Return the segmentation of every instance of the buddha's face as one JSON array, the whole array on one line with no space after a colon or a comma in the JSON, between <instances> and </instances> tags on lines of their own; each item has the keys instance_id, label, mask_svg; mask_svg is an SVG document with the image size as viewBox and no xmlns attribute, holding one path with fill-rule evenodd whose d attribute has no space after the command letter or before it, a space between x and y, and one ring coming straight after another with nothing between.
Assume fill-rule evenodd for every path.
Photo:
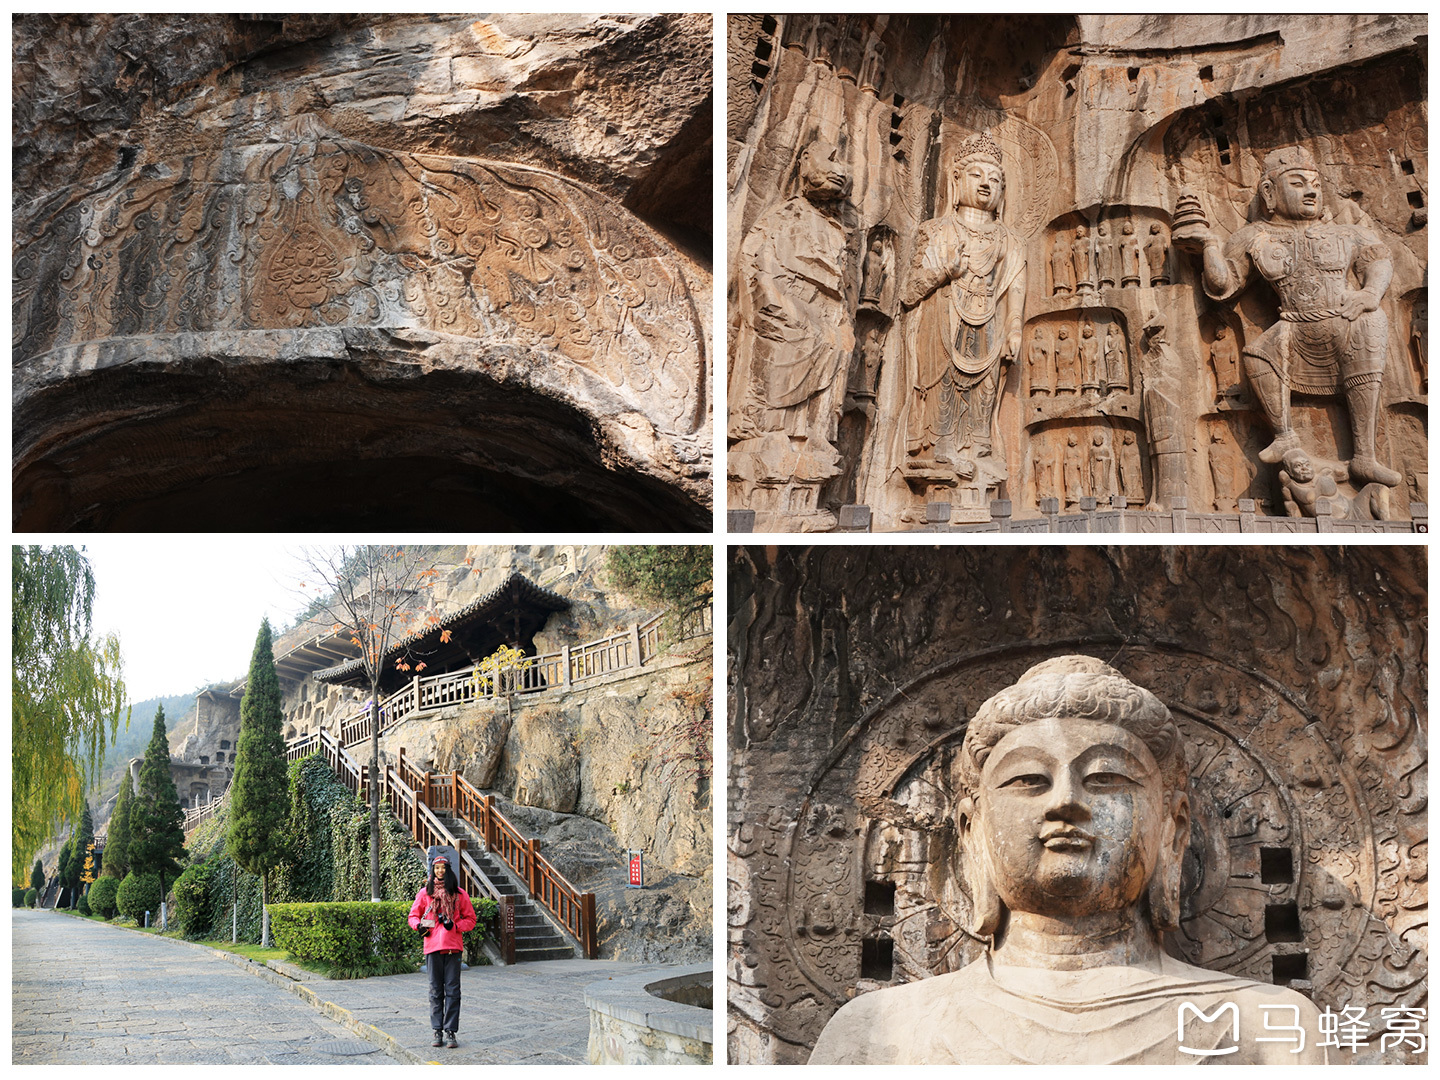
<instances>
[{"instance_id":1,"label":"buddha's face","mask_svg":"<svg viewBox=\"0 0 1440 1080\"><path fill-rule=\"evenodd\" d=\"M956 183L955 205L973 207L993 213L997 211L1003 191L1004 179L1001 167L986 159L972 159L957 167L954 175Z\"/></svg>"},{"instance_id":2,"label":"buddha's face","mask_svg":"<svg viewBox=\"0 0 1440 1080\"><path fill-rule=\"evenodd\" d=\"M1010 910L1064 918L1126 909L1141 899L1169 841L1173 852L1182 849L1189 830L1186 796L1168 793L1159 766L1143 741L1119 725L1087 720L1047 719L1022 725L996 743L982 770L973 817L960 826L973 853L976 844L983 844L994 889ZM1187 835L1175 846L1178 829Z\"/></svg>"},{"instance_id":3,"label":"buddha's face","mask_svg":"<svg viewBox=\"0 0 1440 1080\"><path fill-rule=\"evenodd\" d=\"M839 150L832 145L822 142L814 142L807 147L802 156L800 168L800 176L805 189L812 199L838 199L849 193L850 177L845 165L839 160Z\"/></svg>"},{"instance_id":4,"label":"buddha's face","mask_svg":"<svg viewBox=\"0 0 1440 1080\"><path fill-rule=\"evenodd\" d=\"M1323 213L1319 174L1313 170L1303 169L1291 169L1264 183L1270 185L1276 215L1291 220L1317 220Z\"/></svg>"}]
</instances>

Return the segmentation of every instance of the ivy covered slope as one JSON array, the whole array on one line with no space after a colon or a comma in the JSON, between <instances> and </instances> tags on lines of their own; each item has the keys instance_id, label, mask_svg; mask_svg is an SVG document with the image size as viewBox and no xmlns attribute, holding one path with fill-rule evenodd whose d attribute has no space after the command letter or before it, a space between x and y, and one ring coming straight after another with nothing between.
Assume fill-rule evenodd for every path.
<instances>
[{"instance_id":1,"label":"ivy covered slope","mask_svg":"<svg viewBox=\"0 0 1440 1080\"><path fill-rule=\"evenodd\" d=\"M288 774L289 813L284 829L284 854L271 875L271 902L369 901L368 808L343 786L317 755L290 764ZM198 939L230 937L232 904L237 906L240 939L258 943L262 932L260 877L243 872L224 852L228 810L224 809L199 827L190 839L191 863L175 886L176 915L186 936ZM381 877L383 898L392 901L411 901L425 882L424 860L408 833L388 809L382 806L381 839Z\"/></svg>"}]
</instances>

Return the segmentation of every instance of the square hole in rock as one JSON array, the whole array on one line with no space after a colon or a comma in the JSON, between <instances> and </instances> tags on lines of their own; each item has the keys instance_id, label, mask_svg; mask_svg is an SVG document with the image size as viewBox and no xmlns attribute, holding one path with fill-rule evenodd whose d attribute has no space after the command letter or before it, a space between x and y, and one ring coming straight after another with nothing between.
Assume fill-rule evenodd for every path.
<instances>
[{"instance_id":1,"label":"square hole in rock","mask_svg":"<svg viewBox=\"0 0 1440 1080\"><path fill-rule=\"evenodd\" d=\"M1293 980L1303 980L1308 978L1308 956L1304 952L1295 954L1276 955L1272 956L1272 981L1278 985L1286 985Z\"/></svg>"},{"instance_id":2,"label":"square hole in rock","mask_svg":"<svg viewBox=\"0 0 1440 1080\"><path fill-rule=\"evenodd\" d=\"M1281 904L1271 904L1266 906L1264 919L1266 940L1270 942L1303 942L1304 937L1298 916L1298 906L1294 901Z\"/></svg>"},{"instance_id":3,"label":"square hole in rock","mask_svg":"<svg viewBox=\"0 0 1440 1080\"><path fill-rule=\"evenodd\" d=\"M862 960L861 977L883 982L891 981L893 974L893 941L887 937L864 939L862 945Z\"/></svg>"},{"instance_id":4,"label":"square hole in rock","mask_svg":"<svg viewBox=\"0 0 1440 1080\"><path fill-rule=\"evenodd\" d=\"M864 910L866 914L882 916L894 916L895 907L896 883L887 881L865 881Z\"/></svg>"},{"instance_id":5,"label":"square hole in rock","mask_svg":"<svg viewBox=\"0 0 1440 1080\"><path fill-rule=\"evenodd\" d=\"M1273 848L1261 847L1260 854L1261 881L1265 884L1280 883L1288 884L1294 882L1293 855L1289 848Z\"/></svg>"}]
</instances>

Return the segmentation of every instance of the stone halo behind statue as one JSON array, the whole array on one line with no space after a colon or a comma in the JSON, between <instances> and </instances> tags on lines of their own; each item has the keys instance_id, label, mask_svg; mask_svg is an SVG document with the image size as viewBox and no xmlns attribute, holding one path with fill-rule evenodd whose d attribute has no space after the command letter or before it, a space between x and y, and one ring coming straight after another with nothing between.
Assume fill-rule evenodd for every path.
<instances>
[{"instance_id":1,"label":"stone halo behind statue","mask_svg":"<svg viewBox=\"0 0 1440 1080\"><path fill-rule=\"evenodd\" d=\"M1192 966L1167 956L1159 934L1179 924L1181 864L1191 830L1184 743L1166 705L1105 663L1087 656L1062 656L1037 665L982 704L967 728L956 768L962 796L955 816L977 933L990 941L986 955L957 972L875 991L852 1000L830 1019L812 1054L811 1063L864 1064L1045 1064L1322 1062L1314 1005L1293 991ZM1277 1008L1297 1026L1290 1037L1304 1040L1300 1047L1255 1040ZM1228 1023L1204 1022L1180 1009L1187 1002L1206 1016L1233 1003L1239 1038Z\"/></svg>"}]
</instances>

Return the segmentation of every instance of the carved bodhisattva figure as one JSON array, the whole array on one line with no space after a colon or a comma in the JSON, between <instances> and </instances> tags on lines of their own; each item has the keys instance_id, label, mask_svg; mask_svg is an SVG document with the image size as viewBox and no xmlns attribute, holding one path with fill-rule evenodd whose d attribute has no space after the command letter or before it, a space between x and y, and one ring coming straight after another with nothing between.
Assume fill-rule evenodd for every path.
<instances>
[{"instance_id":1,"label":"carved bodhisattva figure","mask_svg":"<svg viewBox=\"0 0 1440 1080\"><path fill-rule=\"evenodd\" d=\"M1004 478L1004 460L992 454L992 431L1003 363L1019 355L1025 291L1025 264L1022 241L1000 221L1005 189L1001 150L987 135L982 134L961 144L951 168L953 211L925 222L920 228L915 254L899 298L907 313L904 330L910 392L906 433L907 468L954 467L958 475L973 476L980 458L992 474Z\"/></svg>"},{"instance_id":2,"label":"carved bodhisattva figure","mask_svg":"<svg viewBox=\"0 0 1440 1080\"><path fill-rule=\"evenodd\" d=\"M846 383L844 366L854 349L854 336L844 291L846 235L833 210L850 191L850 176L833 146L817 141L806 147L798 166L798 192L760 217L741 248L740 313L736 359L731 378L730 479L748 488L741 504L757 508L814 514L819 483L838 473L839 454L834 443ZM769 500L755 492L768 488L775 492Z\"/></svg>"},{"instance_id":3,"label":"carved bodhisattva figure","mask_svg":"<svg viewBox=\"0 0 1440 1080\"><path fill-rule=\"evenodd\" d=\"M984 956L956 972L863 994L841 1008L825 1027L810 1058L810 1064L1108 1065L1113 1064L1319 1064L1325 1062L1314 1004L1294 991L1193 966L1170 957L1161 946L1161 934L1180 924L1183 864L1191 829L1186 756L1179 730L1164 703L1098 659L1070 655L1041 663L983 704L969 723L957 760L958 804L955 821L973 913L972 932L989 943Z\"/></svg>"},{"instance_id":4,"label":"carved bodhisattva figure","mask_svg":"<svg viewBox=\"0 0 1440 1080\"><path fill-rule=\"evenodd\" d=\"M1274 441L1259 454L1261 460L1272 465L1301 444L1291 422L1290 391L1322 395L1343 394L1348 402L1354 449L1348 472L1357 483L1377 482L1392 488L1402 482L1401 474L1380 464L1375 453L1381 384L1387 353L1387 318L1380 305L1394 271L1391 255L1378 236L1363 225L1333 222L1323 206L1319 174L1312 156L1303 146L1274 150L1265 157L1259 191L1266 218L1247 224L1223 242L1200 220L1171 237L1176 244L1202 251L1204 291L1213 299L1226 302L1237 295L1258 274L1270 282L1279 299L1280 321L1244 347L1243 362L1249 383L1275 433ZM1361 288L1351 286L1351 273Z\"/></svg>"}]
</instances>

